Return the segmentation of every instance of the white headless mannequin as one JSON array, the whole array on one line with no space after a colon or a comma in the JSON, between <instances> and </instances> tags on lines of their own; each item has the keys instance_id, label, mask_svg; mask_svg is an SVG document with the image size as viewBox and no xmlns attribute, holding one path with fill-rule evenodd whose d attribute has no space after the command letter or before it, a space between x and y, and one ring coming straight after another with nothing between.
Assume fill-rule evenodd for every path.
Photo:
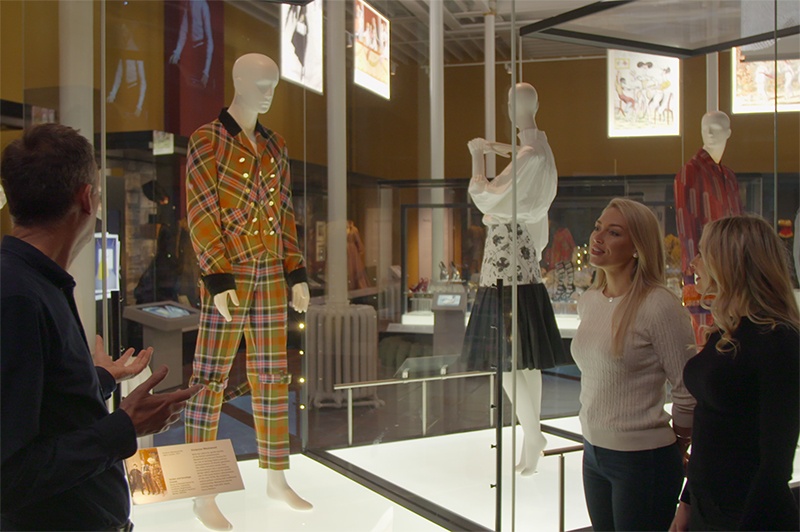
<instances>
[{"instance_id":1,"label":"white headless mannequin","mask_svg":"<svg viewBox=\"0 0 800 532\"><path fill-rule=\"evenodd\" d=\"M542 383L541 371L537 369L524 369L516 371L516 417L523 430L523 440L521 456L515 470L523 476L529 476L536 473L539 459L547 443L540 427ZM533 87L526 83L519 83L509 91L508 111L510 118L516 118L516 126L518 130L537 129L535 117L539 106L538 95ZM517 148L508 144L488 141L482 138L477 138L468 142L468 147L472 156L472 167L473 179L485 179L485 154L493 153L506 157L510 156L511 150ZM512 372L504 372L503 389L513 405L513 391L514 381ZM512 100L516 96L516 110L512 105Z\"/></svg>"},{"instance_id":2,"label":"white headless mannequin","mask_svg":"<svg viewBox=\"0 0 800 532\"><path fill-rule=\"evenodd\" d=\"M262 54L250 53L239 57L234 64L232 73L234 83L235 95L228 111L246 135L255 151L256 144L255 129L258 115L265 113L269 110L279 78L279 70L277 64L270 58ZM295 510L311 510L313 505L301 497L289 486L283 470L267 470L267 496L272 499L282 501ZM223 515L215 501L216 495L195 497L193 506L196 517L210 530L230 530L234 527ZM229 299L236 307L240 304L235 290L231 289L215 295L213 299L215 307L228 323L232 320L228 304ZM290 304L297 312L307 312L310 297L307 283L298 283L292 287Z\"/></svg>"},{"instance_id":3,"label":"white headless mannequin","mask_svg":"<svg viewBox=\"0 0 800 532\"><path fill-rule=\"evenodd\" d=\"M719 164L724 152L727 141L731 137L730 119L724 112L718 111L710 111L704 115L701 121L701 130L702 138L704 143L703 148L711 157L715 163Z\"/></svg>"}]
</instances>

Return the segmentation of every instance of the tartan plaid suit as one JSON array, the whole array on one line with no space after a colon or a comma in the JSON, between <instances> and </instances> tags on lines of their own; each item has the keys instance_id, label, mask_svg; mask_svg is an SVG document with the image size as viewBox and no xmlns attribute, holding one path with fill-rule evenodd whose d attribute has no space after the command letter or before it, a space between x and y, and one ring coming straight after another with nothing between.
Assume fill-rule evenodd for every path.
<instances>
[{"instance_id":1,"label":"tartan plaid suit","mask_svg":"<svg viewBox=\"0 0 800 532\"><path fill-rule=\"evenodd\" d=\"M224 108L217 119L195 131L190 138L187 160L187 204L189 229L193 247L198 258L202 279L201 291L202 307L191 384L201 383L207 386L188 402L186 410L186 442L216 440L222 402L251 391L260 467L279 470L288 469L288 387L291 377L287 371L286 344L287 296L289 287L308 280L298 243L291 194L288 156L283 137L256 123L257 150L255 154L246 134ZM227 389L229 373L243 334L246 341L247 382L233 389ZM241 304L230 308L232 322L226 322L214 305L213 296L234 288Z\"/></svg>"}]
</instances>

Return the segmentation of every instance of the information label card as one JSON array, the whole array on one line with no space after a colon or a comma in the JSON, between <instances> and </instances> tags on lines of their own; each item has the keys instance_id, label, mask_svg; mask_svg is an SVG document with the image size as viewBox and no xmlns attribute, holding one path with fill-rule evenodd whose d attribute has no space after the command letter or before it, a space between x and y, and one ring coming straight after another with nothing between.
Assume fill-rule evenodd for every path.
<instances>
[{"instance_id":1,"label":"information label card","mask_svg":"<svg viewBox=\"0 0 800 532\"><path fill-rule=\"evenodd\" d=\"M201 496L245 489L230 439L221 440L141 449L125 461L130 488L134 504L145 504L175 499Z\"/></svg>"}]
</instances>

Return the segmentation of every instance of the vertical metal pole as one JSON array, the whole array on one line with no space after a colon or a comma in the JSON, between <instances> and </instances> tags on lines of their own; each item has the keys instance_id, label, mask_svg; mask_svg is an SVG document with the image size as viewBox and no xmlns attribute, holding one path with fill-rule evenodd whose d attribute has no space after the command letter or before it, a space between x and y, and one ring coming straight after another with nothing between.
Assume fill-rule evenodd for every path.
<instances>
[{"instance_id":1,"label":"vertical metal pole","mask_svg":"<svg viewBox=\"0 0 800 532\"><path fill-rule=\"evenodd\" d=\"M497 412L496 435L496 490L495 531L501 531L502 515L502 447L503 413L503 389L502 384L505 355L504 351L505 345L503 302L503 279L497 279L497 302L496 315L497 331L496 335L497 341L497 351L496 376L497 382L495 398L495 403ZM512 424L512 433L514 428Z\"/></svg>"},{"instance_id":2,"label":"vertical metal pole","mask_svg":"<svg viewBox=\"0 0 800 532\"><path fill-rule=\"evenodd\" d=\"M559 532L564 532L565 528L565 485L564 487L565 479L565 456L563 453L559 455Z\"/></svg>"},{"instance_id":3,"label":"vertical metal pole","mask_svg":"<svg viewBox=\"0 0 800 532\"><path fill-rule=\"evenodd\" d=\"M496 0L489 0L488 10L484 16L484 93L485 131L484 138L493 143L496 139L496 79L495 42L496 34L495 29L496 7ZM485 176L492 177L496 176L496 158L494 152L485 155Z\"/></svg>"},{"instance_id":4,"label":"vertical metal pole","mask_svg":"<svg viewBox=\"0 0 800 532\"><path fill-rule=\"evenodd\" d=\"M494 426L495 421L494 402L493 404L495 394L494 393L494 386L495 382L493 376L489 374L489 420L490 426Z\"/></svg>"},{"instance_id":5,"label":"vertical metal pole","mask_svg":"<svg viewBox=\"0 0 800 532\"><path fill-rule=\"evenodd\" d=\"M444 151L445 131L444 67L444 21L443 8L444 0L430 0L429 5L429 37L430 59L430 114L431 180L443 180L445 169ZM432 209L431 214L432 233L431 244L431 266L432 278L435 278L439 262L449 263L449 257L445 257L445 232L444 209ZM430 199L432 204L441 204L445 203L444 189L440 187L430 188Z\"/></svg>"},{"instance_id":6,"label":"vertical metal pole","mask_svg":"<svg viewBox=\"0 0 800 532\"><path fill-rule=\"evenodd\" d=\"M94 71L94 5L90 2L77 2L62 0L57 5L57 18L59 26L58 44L59 62L59 111L61 123L76 129L94 145L94 93L93 89ZM94 339L97 329L97 315L94 294L95 272L94 245L87 245L79 252L70 265L69 272L75 279L77 286L74 295L78 311L90 348L94 352ZM106 201L102 200L102 210L106 210ZM101 183L105 183L105 175L100 175ZM107 187L103 186L101 191L104 195ZM102 72L105 73L105 65L102 65ZM107 315L103 315L107 324ZM103 103L105 95L101 95ZM106 333L106 341L110 340Z\"/></svg>"},{"instance_id":7,"label":"vertical metal pole","mask_svg":"<svg viewBox=\"0 0 800 532\"><path fill-rule=\"evenodd\" d=\"M348 430L348 444L352 446L353 438L353 389L348 387L347 392Z\"/></svg>"},{"instance_id":8,"label":"vertical metal pole","mask_svg":"<svg viewBox=\"0 0 800 532\"><path fill-rule=\"evenodd\" d=\"M335 305L344 305L348 304L347 279L346 209L347 205L347 162L346 141L348 137L346 121L346 84L345 3L337 0L328 0L325 5L326 77L328 160L328 216L326 258L326 287L327 303Z\"/></svg>"},{"instance_id":9,"label":"vertical metal pole","mask_svg":"<svg viewBox=\"0 0 800 532\"><path fill-rule=\"evenodd\" d=\"M422 380L422 388L421 386L422 394L422 431L423 437L427 432L427 382Z\"/></svg>"}]
</instances>

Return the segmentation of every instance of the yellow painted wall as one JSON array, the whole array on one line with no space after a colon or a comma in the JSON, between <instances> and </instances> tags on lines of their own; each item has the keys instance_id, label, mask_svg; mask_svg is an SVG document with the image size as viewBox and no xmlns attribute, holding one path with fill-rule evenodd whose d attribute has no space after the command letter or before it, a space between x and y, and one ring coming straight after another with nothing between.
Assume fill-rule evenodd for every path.
<instances>
[{"instance_id":1,"label":"yellow painted wall","mask_svg":"<svg viewBox=\"0 0 800 532\"><path fill-rule=\"evenodd\" d=\"M561 176L667 174L676 172L702 145L700 122L706 110L705 91L705 56L682 61L683 86L682 137L662 137L611 139L606 136L605 59L532 63L524 64L522 79L534 85L540 96L540 109L537 117L538 127L547 133ZM446 69L445 87L446 123L446 172L448 177L469 177L470 160L465 143L475 136L483 136L482 67L454 67ZM731 114L730 56L724 52L720 57L720 108L731 116L732 134L722 161L738 172L773 172L773 116L769 114ZM800 172L800 113L783 113L778 116L778 172ZM497 140L510 141L510 126L506 105L510 79L503 69L497 69ZM505 161L498 157L498 170Z\"/></svg>"},{"instance_id":2,"label":"yellow painted wall","mask_svg":"<svg viewBox=\"0 0 800 532\"><path fill-rule=\"evenodd\" d=\"M699 123L705 108L705 56L683 61L683 137L608 139L605 132L605 61L601 59L525 63L522 77L536 86L542 100L537 125L548 134L561 176L674 173L701 145ZM392 79L392 101L386 101L347 80L348 164L351 171L384 179L428 179L429 144L428 77L419 66L399 65ZM44 105L58 92L58 2L51 0L28 2L1 0L0 7L2 42L0 49L0 91L5 99ZM148 67L148 117L120 124L109 108L109 131L163 128L163 2L108 3L109 54L106 81L110 88L113 79L119 29L123 21L129 22ZM483 67L448 67L445 71L445 178L466 178L470 174L470 160L465 145L470 138L483 135ZM285 81L280 84L271 110L261 122L285 136L292 157L325 166L327 158L326 98ZM723 160L737 172L771 172L773 168L773 116L768 114L731 116L733 133ZM260 52L279 59L278 30L225 3L225 98L228 103L234 94L229 73L236 58L247 52ZM778 116L778 172L799 171L798 149L800 142L800 112ZM498 140L510 140L506 101L510 80L503 68L498 68L496 85ZM727 52L720 55L720 107L730 113L730 61ZM498 158L499 168L506 162Z\"/></svg>"},{"instance_id":3,"label":"yellow painted wall","mask_svg":"<svg viewBox=\"0 0 800 532\"><path fill-rule=\"evenodd\" d=\"M23 95L24 80L23 59L20 46L22 34L22 17L23 9L22 2L17 0L7 0L0 2L0 98L12 101L22 101Z\"/></svg>"}]
</instances>

